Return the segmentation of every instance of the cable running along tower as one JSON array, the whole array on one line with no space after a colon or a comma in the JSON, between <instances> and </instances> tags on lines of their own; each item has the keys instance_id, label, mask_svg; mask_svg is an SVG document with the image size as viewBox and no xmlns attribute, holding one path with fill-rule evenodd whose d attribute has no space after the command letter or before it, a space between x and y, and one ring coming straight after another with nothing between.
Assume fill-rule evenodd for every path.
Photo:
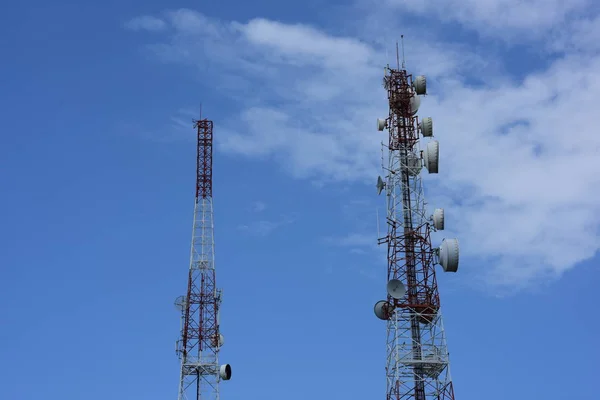
<instances>
[{"instance_id":1,"label":"cable running along tower","mask_svg":"<svg viewBox=\"0 0 600 400\"><path fill-rule=\"evenodd\" d=\"M435 209L432 216L426 215L426 206L420 174L423 166L432 174L438 174L439 142L431 139L421 152L419 145L419 135L428 138L433 137L433 126L431 117L423 118L420 122L416 114L420 106L421 96L426 94L426 76L412 77L405 69L403 60L401 68L398 55L398 67L394 69L387 66L385 70L384 83L389 102L389 117L377 120L378 131L389 130L388 144L381 147L388 149L388 166L383 168L385 176L377 179L377 190L379 195L385 190L387 205L387 235L378 240L379 244L388 244L387 299L375 303L375 315L387 323L386 400L412 399L417 400L454 400L454 393L449 368L449 360L440 307L440 301L434 265L439 263L445 272L456 272L458 267L458 239L444 239L439 248L432 248L430 233L444 229L444 209Z\"/></svg>"},{"instance_id":2,"label":"cable running along tower","mask_svg":"<svg viewBox=\"0 0 600 400\"><path fill-rule=\"evenodd\" d=\"M219 400L219 381L231 379L231 368L229 364L219 365L218 354L224 340L220 332L219 315L222 293L216 286L214 258L212 181L212 160L213 122L206 119L194 121L194 126L197 130L197 170L193 228L187 294L178 298L175 303L177 308L181 311L181 337L177 342L176 350L181 362L180 380L178 400L196 399Z\"/></svg>"}]
</instances>

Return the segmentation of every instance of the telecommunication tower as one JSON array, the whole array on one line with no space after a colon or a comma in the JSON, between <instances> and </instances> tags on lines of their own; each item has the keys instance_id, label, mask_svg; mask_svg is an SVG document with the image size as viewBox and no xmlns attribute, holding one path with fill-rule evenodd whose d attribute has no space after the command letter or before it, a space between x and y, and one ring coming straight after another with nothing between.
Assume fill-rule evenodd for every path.
<instances>
[{"instance_id":1,"label":"telecommunication tower","mask_svg":"<svg viewBox=\"0 0 600 400\"><path fill-rule=\"evenodd\" d=\"M435 209L432 216L426 215L426 206L420 174L424 165L430 174L438 173L439 142L431 139L422 151L419 146L419 135L429 138L433 136L433 126L431 117L423 118L420 122L416 114L420 106L421 96L426 94L426 76L412 76L406 71L403 60L401 67L398 56L398 68L386 67L383 84L387 92L389 104L389 118L377 120L378 131L389 130L388 145L381 145L388 150L388 166L383 168L385 177L378 177L376 186L379 195L385 189L387 204L387 235L377 240L380 245L386 243L388 251L387 299L376 303L374 310L377 317L387 322L386 400L412 399L417 400L454 400L454 391L449 369L449 357L440 308L440 301L434 265L439 263L445 272L456 272L458 268L459 250L457 239L444 239L438 248L432 248L430 232L444 230L444 209Z\"/></svg>"},{"instance_id":2,"label":"telecommunication tower","mask_svg":"<svg viewBox=\"0 0 600 400\"><path fill-rule=\"evenodd\" d=\"M230 380L232 371L229 364L219 365L218 355L224 339L220 332L219 310L222 296L222 291L216 287L216 278L214 260L214 237L212 186L212 162L213 122L206 119L194 120L194 126L197 130L197 158L196 189L190 263L186 296L179 296L174 304L181 312L181 338L177 341L176 350L181 362L180 379L178 400L192 399L219 400L219 380Z\"/></svg>"}]
</instances>

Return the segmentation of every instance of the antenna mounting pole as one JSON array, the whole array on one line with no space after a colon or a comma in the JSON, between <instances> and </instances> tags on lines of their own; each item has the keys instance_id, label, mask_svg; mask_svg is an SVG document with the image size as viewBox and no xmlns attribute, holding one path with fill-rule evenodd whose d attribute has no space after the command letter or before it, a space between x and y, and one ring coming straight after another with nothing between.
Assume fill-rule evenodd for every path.
<instances>
[{"instance_id":1,"label":"antenna mounting pole","mask_svg":"<svg viewBox=\"0 0 600 400\"><path fill-rule=\"evenodd\" d=\"M405 69L405 58L404 41L404 35L401 35L402 51L402 69Z\"/></svg>"}]
</instances>

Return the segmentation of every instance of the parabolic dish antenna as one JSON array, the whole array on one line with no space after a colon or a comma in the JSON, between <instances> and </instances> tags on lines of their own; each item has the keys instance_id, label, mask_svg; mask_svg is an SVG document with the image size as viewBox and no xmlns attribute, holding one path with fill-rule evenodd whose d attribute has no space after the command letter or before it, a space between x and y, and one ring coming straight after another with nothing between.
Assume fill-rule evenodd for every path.
<instances>
[{"instance_id":1,"label":"parabolic dish antenna","mask_svg":"<svg viewBox=\"0 0 600 400\"><path fill-rule=\"evenodd\" d=\"M381 194L382 190L384 189L386 185L381 176L378 176L377 181L376 188L377 186L377 193L378 195Z\"/></svg>"},{"instance_id":2,"label":"parabolic dish antenna","mask_svg":"<svg viewBox=\"0 0 600 400\"><path fill-rule=\"evenodd\" d=\"M182 312L186 309L187 305L186 297L184 296L180 296L178 297L177 297L174 304L177 309Z\"/></svg>"},{"instance_id":3,"label":"parabolic dish antenna","mask_svg":"<svg viewBox=\"0 0 600 400\"><path fill-rule=\"evenodd\" d=\"M425 166L430 174L434 173L438 173L439 165L439 142L434 140L426 144L426 148L424 152L423 158Z\"/></svg>"},{"instance_id":4,"label":"parabolic dish antenna","mask_svg":"<svg viewBox=\"0 0 600 400\"><path fill-rule=\"evenodd\" d=\"M439 249L439 263L442 267L445 272L457 272L459 261L459 243L457 239L444 239Z\"/></svg>"},{"instance_id":5,"label":"parabolic dish antenna","mask_svg":"<svg viewBox=\"0 0 600 400\"><path fill-rule=\"evenodd\" d=\"M232 372L231 366L228 364L224 364L220 366L219 373L220 378L224 380L228 380L231 378Z\"/></svg>"},{"instance_id":6,"label":"parabolic dish antenna","mask_svg":"<svg viewBox=\"0 0 600 400\"><path fill-rule=\"evenodd\" d=\"M378 131L382 131L386 128L387 124L387 121L384 119L379 119L378 117L377 122L377 127Z\"/></svg>"},{"instance_id":7,"label":"parabolic dish antenna","mask_svg":"<svg viewBox=\"0 0 600 400\"><path fill-rule=\"evenodd\" d=\"M410 104L412 115L414 115L418 112L421 102L421 100L419 96L416 95L411 97Z\"/></svg>"},{"instance_id":8,"label":"parabolic dish antenna","mask_svg":"<svg viewBox=\"0 0 600 400\"><path fill-rule=\"evenodd\" d=\"M432 217L434 228L437 230L444 230L444 209L440 208L436 209L435 209Z\"/></svg>"},{"instance_id":9,"label":"parabolic dish antenna","mask_svg":"<svg viewBox=\"0 0 600 400\"><path fill-rule=\"evenodd\" d=\"M426 117L421 120L420 126L423 137L432 137L433 135L433 127L432 118L430 117Z\"/></svg>"},{"instance_id":10,"label":"parabolic dish antenna","mask_svg":"<svg viewBox=\"0 0 600 400\"><path fill-rule=\"evenodd\" d=\"M405 286L400 280L396 279L393 279L388 282L387 287L387 293L393 298L397 300L403 298L406 292L406 290Z\"/></svg>"},{"instance_id":11,"label":"parabolic dish antenna","mask_svg":"<svg viewBox=\"0 0 600 400\"><path fill-rule=\"evenodd\" d=\"M374 312L377 317L382 320L387 320L390 318L391 314L392 307L391 306L387 301L383 300L381 300L376 303L374 307Z\"/></svg>"},{"instance_id":12,"label":"parabolic dish antenna","mask_svg":"<svg viewBox=\"0 0 600 400\"><path fill-rule=\"evenodd\" d=\"M414 81L413 82L413 87L415 88L415 92L419 95L425 95L427 87L426 82L426 77L422 75L415 77Z\"/></svg>"},{"instance_id":13,"label":"parabolic dish antenna","mask_svg":"<svg viewBox=\"0 0 600 400\"><path fill-rule=\"evenodd\" d=\"M225 341L224 336L221 334L219 334L219 347L223 346Z\"/></svg>"}]
</instances>

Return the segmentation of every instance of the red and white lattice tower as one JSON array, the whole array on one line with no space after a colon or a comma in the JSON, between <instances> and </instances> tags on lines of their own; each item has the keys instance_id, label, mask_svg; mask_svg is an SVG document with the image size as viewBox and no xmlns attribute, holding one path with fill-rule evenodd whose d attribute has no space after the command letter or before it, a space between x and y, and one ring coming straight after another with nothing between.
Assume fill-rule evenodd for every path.
<instances>
[{"instance_id":1,"label":"red and white lattice tower","mask_svg":"<svg viewBox=\"0 0 600 400\"><path fill-rule=\"evenodd\" d=\"M178 400L190 399L219 400L219 381L231 379L231 368L229 364L219 365L218 355L224 339L220 333L219 314L222 292L216 288L214 257L212 179L213 122L206 119L194 121L197 132L197 170L191 254L188 279L187 294L178 298L175 303L182 313L181 337L177 343L177 352L181 362L180 380Z\"/></svg>"},{"instance_id":2,"label":"red and white lattice tower","mask_svg":"<svg viewBox=\"0 0 600 400\"><path fill-rule=\"evenodd\" d=\"M445 272L456 272L458 267L458 241L454 239L444 239L439 248L432 248L430 232L444 229L444 209L436 209L432 215L427 215L420 174L423 166L431 173L438 173L439 143L435 140L430 140L422 151L419 146L419 137L433 137L432 119L428 117L419 121L416 115L420 104L420 95L426 95L426 80L424 76L412 77L404 68L404 63L395 69L386 67L384 80L389 102L389 115L387 119L378 121L378 131L388 130L388 167L384 168L385 178L378 177L377 187L379 195L386 189L388 234L379 240L379 244L386 243L388 248L387 299L378 302L375 306L375 313L378 318L387 321L387 393L386 400L412 399L417 400L454 400L453 383L450 376L448 352L440 308L440 300L434 266L439 263Z\"/></svg>"}]
</instances>

